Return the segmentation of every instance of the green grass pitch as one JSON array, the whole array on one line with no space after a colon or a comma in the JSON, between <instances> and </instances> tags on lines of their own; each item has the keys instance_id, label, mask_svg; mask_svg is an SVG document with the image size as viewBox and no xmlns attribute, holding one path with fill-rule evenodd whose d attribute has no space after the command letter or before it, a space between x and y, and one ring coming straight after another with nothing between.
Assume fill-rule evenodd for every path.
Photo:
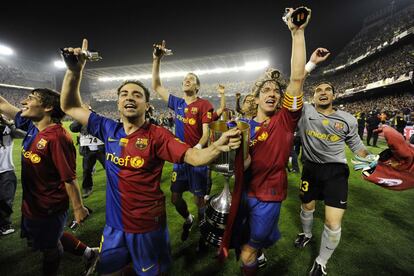
<instances>
[{"instance_id":1,"label":"green grass pitch","mask_svg":"<svg viewBox=\"0 0 414 276\"><path fill-rule=\"evenodd\" d=\"M343 219L341 242L327 265L329 275L414 275L414 189L401 192L389 191L362 180L358 173L351 171L349 182L348 208ZM293 242L297 233L301 231L299 216L300 204L298 194L300 174L289 174L289 185L288 198L283 202L279 226L283 237L275 245L265 251L268 261L267 266L259 271L259 275L306 275L314 259L318 254L321 231L323 226L323 205L318 203L313 230L314 238L305 249L294 249ZM193 228L188 241L182 243L180 237L183 220L171 205L169 188L172 165L166 162L162 178L162 188L166 195L167 201L168 225L170 233L173 261L170 275L240 275L239 263L235 261L233 252L224 265L219 265L214 258L215 252L213 248L205 254L197 255L195 251L198 238L197 228ZM32 252L26 245L26 241L19 238L20 226L20 209L22 192L20 181L20 154L21 140L16 140L13 154L18 182L14 205L13 222L17 232L7 236L0 237L0 275L16 276L41 274L42 257L39 252ZM94 178L94 193L83 202L94 211L90 218L75 234L79 238L90 246L99 246L102 230L105 224L105 173L99 163ZM84 269L84 264L81 258L66 253L60 267L60 275L80 275ZM220 192L223 186L224 178L213 173L213 184L212 195ZM185 197L192 213L196 215L196 208L190 194L186 193ZM78 183L81 184L82 171L81 166L81 158L78 154L77 167ZM374 152L379 153L386 145L382 142L379 148L368 148ZM347 148L347 158L351 159L351 153Z\"/></svg>"}]
</instances>

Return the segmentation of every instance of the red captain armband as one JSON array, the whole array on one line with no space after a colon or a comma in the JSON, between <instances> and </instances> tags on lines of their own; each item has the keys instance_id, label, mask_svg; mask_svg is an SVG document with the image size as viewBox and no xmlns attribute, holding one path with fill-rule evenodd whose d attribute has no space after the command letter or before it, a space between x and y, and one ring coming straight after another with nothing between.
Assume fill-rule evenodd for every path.
<instances>
[{"instance_id":1,"label":"red captain armband","mask_svg":"<svg viewBox=\"0 0 414 276\"><path fill-rule=\"evenodd\" d=\"M282 105L285 108L289 109L289 111L296 111L302 108L303 104L303 92L301 95L297 96L292 96L287 93L285 93L283 98Z\"/></svg>"}]
</instances>

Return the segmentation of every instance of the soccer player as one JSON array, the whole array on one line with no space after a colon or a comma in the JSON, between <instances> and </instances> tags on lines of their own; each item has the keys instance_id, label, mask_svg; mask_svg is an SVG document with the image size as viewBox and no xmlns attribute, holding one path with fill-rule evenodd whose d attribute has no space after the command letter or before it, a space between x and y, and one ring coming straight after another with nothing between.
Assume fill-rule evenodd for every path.
<instances>
[{"instance_id":1,"label":"soccer player","mask_svg":"<svg viewBox=\"0 0 414 276\"><path fill-rule=\"evenodd\" d=\"M0 114L0 236L14 233L15 231L12 225L11 218L13 204L17 183L17 179L14 170L14 166L12 157L13 145L13 138L22 138L25 136L24 132L16 128L13 122L9 121Z\"/></svg>"},{"instance_id":2,"label":"soccer player","mask_svg":"<svg viewBox=\"0 0 414 276\"><path fill-rule=\"evenodd\" d=\"M153 57L152 80L152 87L161 97L164 101L168 102L168 107L174 111L176 115L175 126L175 135L182 141L195 148L200 149L206 145L208 138L208 126L212 119L213 107L210 102L197 96L200 88L200 81L197 75L193 73L188 73L182 82L183 98L178 97L172 94L161 84L160 73L160 63L165 51L165 40L159 45L154 45ZM199 222L203 218L205 209L205 202L204 197L207 193L208 189L208 170L207 166L194 167L188 164L174 164L171 180L172 201L177 211L185 220L181 237L182 242L187 239L193 223L193 215L189 212L186 201L181 197L185 191L189 191L193 194L198 210L198 218ZM199 247L203 245L202 240L200 238Z\"/></svg>"},{"instance_id":3,"label":"soccer player","mask_svg":"<svg viewBox=\"0 0 414 276\"><path fill-rule=\"evenodd\" d=\"M303 148L302 152L304 161L300 191L300 197L302 202L300 216L303 232L299 234L294 244L298 248L303 248L308 244L312 237L313 214L315 210L315 200L324 200L325 206L325 222L321 240L320 251L311 268L310 275L326 275L326 264L339 243L341 235L341 223L347 204L349 170L347 164L344 147L346 143L357 156L365 157L369 155L358 134L358 127L356 118L346 112L332 108L332 103L335 97L334 87L331 83L322 81L315 86L313 96L314 106L305 104L302 112L302 116L298 124ZM311 59L314 65L326 59L327 55L321 57L319 48L312 54Z\"/></svg>"},{"instance_id":4,"label":"soccer player","mask_svg":"<svg viewBox=\"0 0 414 276\"><path fill-rule=\"evenodd\" d=\"M247 241L239 241L242 243L240 256L242 263L242 275L256 275L258 264L258 253L261 249L269 247L275 243L280 237L278 225L281 203L286 198L287 186L287 176L285 167L292 147L294 132L301 113L302 103L302 92L305 75L304 70L306 56L304 32L310 17L310 13L308 19L299 27L293 24L289 18L287 23L291 32L292 42L292 52L290 81L287 87L279 71L272 69L268 70L255 84L252 90L257 106L257 114L253 121L260 123L260 128L256 131L250 145L251 162L245 174L244 179L247 188L243 194L241 204L238 211L239 214L246 213L247 217L247 224L243 229L249 228ZM221 251L226 255L226 245L221 245ZM293 9L289 9L291 14ZM238 227L234 227L236 232ZM226 232L223 241L226 237Z\"/></svg>"},{"instance_id":5,"label":"soccer player","mask_svg":"<svg viewBox=\"0 0 414 276\"><path fill-rule=\"evenodd\" d=\"M240 101L241 95L240 93L236 93L236 110L242 118L249 120L256 116L257 110L257 105L255 101L254 95L250 94L248 94L244 97L242 102L242 106L240 106Z\"/></svg>"},{"instance_id":6,"label":"soccer player","mask_svg":"<svg viewBox=\"0 0 414 276\"><path fill-rule=\"evenodd\" d=\"M22 237L28 238L28 243L34 249L43 251L43 275L56 275L63 252L63 247L60 241L67 216L70 199L76 221L80 223L88 216L88 210L84 207L76 181L76 152L71 138L60 122L65 115L60 107L59 94L53 90L43 88L32 90L30 94L21 102L24 107L20 110L0 96L0 112L10 118L15 118L16 127L27 132L21 148L22 160L21 180L23 188L22 215L22 223L21 227ZM92 252L88 249L88 254Z\"/></svg>"},{"instance_id":7,"label":"soccer player","mask_svg":"<svg viewBox=\"0 0 414 276\"><path fill-rule=\"evenodd\" d=\"M82 73L86 59L82 52L87 49L87 40L85 39L81 48L65 48L70 57L76 56L76 63L70 62L74 59L65 60L68 68L63 83L61 101L62 108L65 112L83 125L87 125L89 133L105 142L106 156L107 189L106 196L106 224L102 237L99 269L102 274L110 274L119 275L122 268L132 261L135 272L140 275L158 275L167 272L171 259L168 230L166 220L165 197L160 188L160 183L164 160L175 163L186 162L193 166L206 165L217 157L221 152L240 147L240 131L233 129L223 134L221 138L207 148L201 150L192 148L172 135L167 129L150 124L145 119L145 113L149 106L149 91L140 81L127 81L120 85L117 91L118 95L118 109L122 123L101 116L82 107L79 89Z\"/></svg>"}]
</instances>

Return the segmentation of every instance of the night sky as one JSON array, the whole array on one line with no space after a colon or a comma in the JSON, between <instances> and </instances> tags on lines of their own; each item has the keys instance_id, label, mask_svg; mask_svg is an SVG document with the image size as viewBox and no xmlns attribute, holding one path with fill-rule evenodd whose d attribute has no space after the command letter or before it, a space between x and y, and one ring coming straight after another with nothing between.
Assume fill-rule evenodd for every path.
<instances>
[{"instance_id":1,"label":"night sky","mask_svg":"<svg viewBox=\"0 0 414 276\"><path fill-rule=\"evenodd\" d=\"M312 18L306 33L308 56L315 47L322 46L328 48L335 55L344 47L361 28L364 17L381 8L390 5L391 0L295 1L274 1L195 1L191 2L165 1L150 2L146 1L137 1L133 2L115 1L111 4L86 3L85 1L56 3L55 6L35 3L20 5L20 7L2 3L0 22L0 42L13 48L19 57L48 63L58 58L58 48L66 46L79 46L83 37L89 38L90 47L99 51L105 60L94 65L99 67L145 63L151 62L152 43L163 39L167 40L167 47L173 49L174 55L170 60L174 60L220 54L272 46L274 50L273 64L283 64L283 67L289 66L290 50L290 33L281 18L285 7L305 5L312 9ZM404 5L411 0L396 0L395 5Z\"/></svg>"}]
</instances>

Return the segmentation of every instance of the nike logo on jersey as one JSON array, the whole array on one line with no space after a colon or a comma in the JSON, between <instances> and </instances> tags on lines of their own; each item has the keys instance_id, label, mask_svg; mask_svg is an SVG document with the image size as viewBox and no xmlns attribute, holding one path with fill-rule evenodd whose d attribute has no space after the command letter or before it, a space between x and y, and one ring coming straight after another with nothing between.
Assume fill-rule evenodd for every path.
<instances>
[{"instance_id":1,"label":"nike logo on jersey","mask_svg":"<svg viewBox=\"0 0 414 276\"><path fill-rule=\"evenodd\" d=\"M119 140L115 139L114 139L110 137L108 138L108 142L115 142Z\"/></svg>"},{"instance_id":2,"label":"nike logo on jersey","mask_svg":"<svg viewBox=\"0 0 414 276\"><path fill-rule=\"evenodd\" d=\"M181 110L182 110L182 107L179 107L176 109Z\"/></svg>"},{"instance_id":3,"label":"nike logo on jersey","mask_svg":"<svg viewBox=\"0 0 414 276\"><path fill-rule=\"evenodd\" d=\"M348 202L346 201L342 201L341 199L340 204L346 204Z\"/></svg>"},{"instance_id":4,"label":"nike logo on jersey","mask_svg":"<svg viewBox=\"0 0 414 276\"><path fill-rule=\"evenodd\" d=\"M153 267L154 267L155 264L152 264L152 265L146 268L142 268L142 272L145 272L149 270Z\"/></svg>"}]
</instances>

